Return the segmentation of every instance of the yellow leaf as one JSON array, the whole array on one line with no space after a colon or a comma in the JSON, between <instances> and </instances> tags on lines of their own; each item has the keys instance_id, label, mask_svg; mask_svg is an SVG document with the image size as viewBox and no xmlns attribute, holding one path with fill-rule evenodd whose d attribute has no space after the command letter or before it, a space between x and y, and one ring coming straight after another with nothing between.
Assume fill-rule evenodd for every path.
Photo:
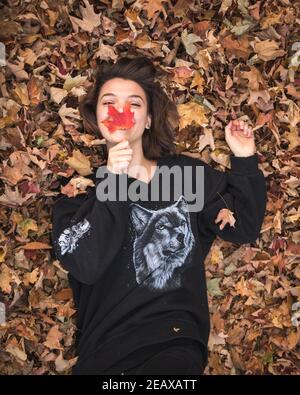
<instances>
[{"instance_id":1,"label":"yellow leaf","mask_svg":"<svg viewBox=\"0 0 300 395\"><path fill-rule=\"evenodd\" d=\"M18 83L15 89L14 90L15 93L19 99L20 103L23 105L29 106L30 102L29 96L28 94L27 85L24 83Z\"/></svg>"},{"instance_id":2,"label":"yellow leaf","mask_svg":"<svg viewBox=\"0 0 300 395\"><path fill-rule=\"evenodd\" d=\"M11 271L7 265L3 264L1 265L0 282L0 286L1 290L5 293L10 293L11 291L11 286L10 284L13 280L12 276Z\"/></svg>"},{"instance_id":3,"label":"yellow leaf","mask_svg":"<svg viewBox=\"0 0 300 395\"><path fill-rule=\"evenodd\" d=\"M71 91L74 87L77 87L83 85L87 79L87 78L88 77L84 76L77 75L77 76L73 78L74 77L68 76L66 79L63 86L63 90L67 91L67 92Z\"/></svg>"},{"instance_id":4,"label":"yellow leaf","mask_svg":"<svg viewBox=\"0 0 300 395\"><path fill-rule=\"evenodd\" d=\"M82 176L86 176L92 173L90 162L88 158L78 150L74 150L73 152L73 156L67 160L66 161L66 162L70 167L74 169Z\"/></svg>"},{"instance_id":5,"label":"yellow leaf","mask_svg":"<svg viewBox=\"0 0 300 395\"><path fill-rule=\"evenodd\" d=\"M17 231L20 236L24 238L26 238L28 237L28 233L30 230L36 232L38 231L38 227L36 221L32 219L29 218L24 220L17 225Z\"/></svg>"},{"instance_id":6,"label":"yellow leaf","mask_svg":"<svg viewBox=\"0 0 300 395\"><path fill-rule=\"evenodd\" d=\"M52 101L53 101L58 104L68 95L68 92L64 89L57 88L55 87L51 87L50 89L50 93Z\"/></svg>"},{"instance_id":7,"label":"yellow leaf","mask_svg":"<svg viewBox=\"0 0 300 395\"><path fill-rule=\"evenodd\" d=\"M205 114L207 110L201 105L195 102L188 102L190 103L176 105L178 106L177 107L180 118L179 128L182 129L189 125L191 125L193 122L201 126L207 126L208 124L208 120Z\"/></svg>"},{"instance_id":8,"label":"yellow leaf","mask_svg":"<svg viewBox=\"0 0 300 395\"><path fill-rule=\"evenodd\" d=\"M4 262L7 251L7 250L6 246L1 246L0 249L0 263Z\"/></svg>"},{"instance_id":9,"label":"yellow leaf","mask_svg":"<svg viewBox=\"0 0 300 395\"><path fill-rule=\"evenodd\" d=\"M210 260L212 264L217 265L223 260L223 254L219 246L215 245L212 247L211 256L211 260Z\"/></svg>"},{"instance_id":10,"label":"yellow leaf","mask_svg":"<svg viewBox=\"0 0 300 395\"><path fill-rule=\"evenodd\" d=\"M235 285L235 289L237 293L238 294L242 296L254 297L257 295L252 290L247 287L247 280L246 282L243 276L242 276L239 282Z\"/></svg>"},{"instance_id":11,"label":"yellow leaf","mask_svg":"<svg viewBox=\"0 0 300 395\"><path fill-rule=\"evenodd\" d=\"M25 286L28 286L30 284L35 284L36 280L37 281L39 273L39 268L37 268L32 271L33 272L27 273L25 273L23 277L23 282Z\"/></svg>"}]
</instances>

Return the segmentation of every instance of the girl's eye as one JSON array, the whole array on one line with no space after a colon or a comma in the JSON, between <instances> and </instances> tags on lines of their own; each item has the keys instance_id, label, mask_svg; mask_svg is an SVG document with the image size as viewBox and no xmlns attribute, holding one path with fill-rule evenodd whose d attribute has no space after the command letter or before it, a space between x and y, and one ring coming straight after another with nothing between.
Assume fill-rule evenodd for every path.
<instances>
[{"instance_id":1,"label":"girl's eye","mask_svg":"<svg viewBox=\"0 0 300 395\"><path fill-rule=\"evenodd\" d=\"M140 107L140 104L136 103L131 103L131 105L136 105L134 106ZM112 102L107 102L103 103L103 105L111 104L115 104Z\"/></svg>"}]
</instances>

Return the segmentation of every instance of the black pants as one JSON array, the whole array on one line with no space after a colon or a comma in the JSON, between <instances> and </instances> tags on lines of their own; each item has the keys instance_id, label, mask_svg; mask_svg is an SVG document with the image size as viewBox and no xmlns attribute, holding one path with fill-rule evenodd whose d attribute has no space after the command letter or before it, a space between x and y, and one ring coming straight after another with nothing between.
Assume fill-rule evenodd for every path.
<instances>
[{"instance_id":1,"label":"black pants","mask_svg":"<svg viewBox=\"0 0 300 395\"><path fill-rule=\"evenodd\" d=\"M153 355L147 358L142 362L134 363L134 359L136 355L131 356L130 361L130 367L121 369L117 372L115 369L115 374L128 375L202 375L205 367L203 360L202 349L198 342L188 339L178 339L174 342L169 342L168 346L165 344L160 346L160 349L157 349Z\"/></svg>"}]
</instances>

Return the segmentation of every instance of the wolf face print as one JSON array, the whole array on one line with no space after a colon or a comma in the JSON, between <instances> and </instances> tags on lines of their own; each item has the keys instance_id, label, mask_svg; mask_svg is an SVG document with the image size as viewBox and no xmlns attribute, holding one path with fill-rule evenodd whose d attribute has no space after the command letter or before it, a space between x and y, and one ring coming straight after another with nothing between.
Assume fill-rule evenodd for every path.
<instances>
[{"instance_id":1,"label":"wolf face print","mask_svg":"<svg viewBox=\"0 0 300 395\"><path fill-rule=\"evenodd\" d=\"M155 211L147 209L135 203L130 204L131 210L130 214L136 235L133 248L133 259L135 270L137 283L146 286L151 290L164 289L170 289L180 287L181 283L181 272L190 262L195 241L191 227L190 218L185 198L182 195L177 202L166 208Z\"/></svg>"}]
</instances>

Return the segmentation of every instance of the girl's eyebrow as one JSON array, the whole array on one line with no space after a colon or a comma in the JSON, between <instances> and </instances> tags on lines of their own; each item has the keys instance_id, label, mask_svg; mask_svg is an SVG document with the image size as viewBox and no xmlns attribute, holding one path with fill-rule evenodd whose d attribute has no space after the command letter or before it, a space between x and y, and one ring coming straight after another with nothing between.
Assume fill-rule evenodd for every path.
<instances>
[{"instance_id":1,"label":"girl's eyebrow","mask_svg":"<svg viewBox=\"0 0 300 395\"><path fill-rule=\"evenodd\" d=\"M111 93L107 93L103 95L100 99L100 100L105 96L110 96L108 95L113 96L117 96L115 94ZM141 96L137 95L131 95L127 97L131 98L129 97L135 97L139 98L143 101L144 101Z\"/></svg>"}]
</instances>

